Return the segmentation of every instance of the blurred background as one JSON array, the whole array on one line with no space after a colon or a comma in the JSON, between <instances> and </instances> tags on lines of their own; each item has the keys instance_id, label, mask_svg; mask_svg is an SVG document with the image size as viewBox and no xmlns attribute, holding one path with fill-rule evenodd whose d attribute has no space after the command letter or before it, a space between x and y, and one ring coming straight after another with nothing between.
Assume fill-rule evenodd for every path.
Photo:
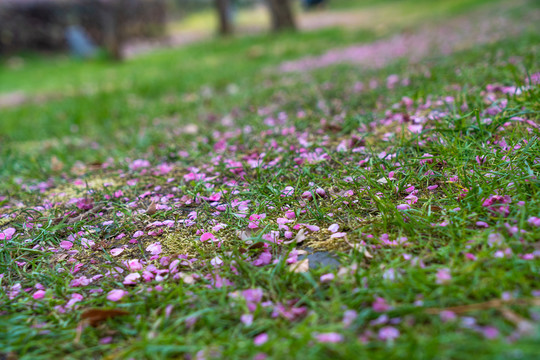
<instances>
[{"instance_id":1,"label":"blurred background","mask_svg":"<svg viewBox=\"0 0 540 360\"><path fill-rule=\"evenodd\" d=\"M34 177L46 177L53 158L69 166L76 162L103 163L110 157L138 156L147 151L169 157L173 144L186 144L198 135L203 140L215 129L228 129L233 118L237 126L251 126L257 122L259 112L296 111L301 108L313 109L315 118L334 115L325 101L327 92L339 98L344 96L337 89L353 89L352 101L358 110L374 108L383 95L380 79L388 79L394 87L396 74L401 74L400 84L430 73L432 65L444 63L451 54L478 49L479 55L487 52L482 46L517 46L537 52L540 17L540 2L535 0L102 0L0 0L0 177L14 173ZM485 64L474 60L487 77L490 73L490 64L498 60L488 59Z\"/></svg>"},{"instance_id":2,"label":"blurred background","mask_svg":"<svg viewBox=\"0 0 540 360\"><path fill-rule=\"evenodd\" d=\"M113 58L118 60L157 47L176 46L216 35L249 34L271 30L276 31L334 25L340 19L320 19L322 24L317 24L318 18L297 18L303 14L320 12L335 4L337 8L355 0L332 0L332 4L327 0L295 0L0 0L0 55L5 56L31 51L54 52L63 52L70 51L74 56L85 57L97 56L100 48Z\"/></svg>"}]
</instances>

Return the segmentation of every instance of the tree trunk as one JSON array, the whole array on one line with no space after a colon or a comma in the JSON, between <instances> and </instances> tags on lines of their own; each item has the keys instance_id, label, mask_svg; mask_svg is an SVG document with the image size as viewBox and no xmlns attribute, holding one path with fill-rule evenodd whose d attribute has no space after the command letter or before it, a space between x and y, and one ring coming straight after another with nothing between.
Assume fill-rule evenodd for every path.
<instances>
[{"instance_id":1,"label":"tree trunk","mask_svg":"<svg viewBox=\"0 0 540 360\"><path fill-rule=\"evenodd\" d=\"M231 0L215 0L215 4L218 15L219 25L218 31L220 35L228 35L233 32L232 19L231 4Z\"/></svg>"},{"instance_id":2,"label":"tree trunk","mask_svg":"<svg viewBox=\"0 0 540 360\"><path fill-rule=\"evenodd\" d=\"M296 26L292 9L291 4L291 0L267 0L271 16L272 22L272 27L273 31L277 31L286 30L296 29Z\"/></svg>"},{"instance_id":3,"label":"tree trunk","mask_svg":"<svg viewBox=\"0 0 540 360\"><path fill-rule=\"evenodd\" d=\"M101 20L104 37L104 45L110 56L115 60L119 61L123 60L123 54L122 50L124 39L123 33L124 23L123 10L124 0L119 0L115 2L101 2Z\"/></svg>"}]
</instances>

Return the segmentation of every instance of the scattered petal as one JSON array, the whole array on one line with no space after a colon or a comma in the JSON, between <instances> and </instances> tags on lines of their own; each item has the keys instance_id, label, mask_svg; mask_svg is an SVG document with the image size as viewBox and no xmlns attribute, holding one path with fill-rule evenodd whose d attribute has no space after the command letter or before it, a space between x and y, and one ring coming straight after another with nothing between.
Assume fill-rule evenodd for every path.
<instances>
[{"instance_id":1,"label":"scattered petal","mask_svg":"<svg viewBox=\"0 0 540 360\"><path fill-rule=\"evenodd\" d=\"M107 295L107 299L111 301L116 301L114 302L121 300L124 296L128 294L128 292L124 290L118 289L114 289L116 290L111 290Z\"/></svg>"},{"instance_id":2,"label":"scattered petal","mask_svg":"<svg viewBox=\"0 0 540 360\"><path fill-rule=\"evenodd\" d=\"M267 342L268 340L268 334L266 333L262 333L258 335L254 338L254 343L256 346L260 346Z\"/></svg>"},{"instance_id":3,"label":"scattered petal","mask_svg":"<svg viewBox=\"0 0 540 360\"><path fill-rule=\"evenodd\" d=\"M344 339L343 335L334 332L331 332L327 333L322 333L315 335L316 340L321 343L338 343L343 341Z\"/></svg>"}]
</instances>

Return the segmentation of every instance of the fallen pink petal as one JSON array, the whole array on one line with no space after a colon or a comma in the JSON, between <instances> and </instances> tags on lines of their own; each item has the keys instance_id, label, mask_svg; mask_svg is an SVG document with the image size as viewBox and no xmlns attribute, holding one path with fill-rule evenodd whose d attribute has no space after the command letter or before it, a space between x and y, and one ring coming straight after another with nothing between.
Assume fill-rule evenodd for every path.
<instances>
[{"instance_id":1,"label":"fallen pink petal","mask_svg":"<svg viewBox=\"0 0 540 360\"><path fill-rule=\"evenodd\" d=\"M268 334L264 333L261 333L254 338L253 342L256 346L260 346L264 344L268 341L269 337Z\"/></svg>"},{"instance_id":2,"label":"fallen pink petal","mask_svg":"<svg viewBox=\"0 0 540 360\"><path fill-rule=\"evenodd\" d=\"M331 332L329 333L324 333L316 334L315 337L318 342L323 343L339 343L343 341L344 339L343 335L336 333Z\"/></svg>"},{"instance_id":3,"label":"fallen pink petal","mask_svg":"<svg viewBox=\"0 0 540 360\"><path fill-rule=\"evenodd\" d=\"M34 292L33 297L35 300L39 300L44 298L46 293L44 290L36 290L38 291Z\"/></svg>"},{"instance_id":4,"label":"fallen pink petal","mask_svg":"<svg viewBox=\"0 0 540 360\"><path fill-rule=\"evenodd\" d=\"M115 248L110 250L110 254L113 256L119 256L124 250L124 248Z\"/></svg>"},{"instance_id":5,"label":"fallen pink petal","mask_svg":"<svg viewBox=\"0 0 540 360\"><path fill-rule=\"evenodd\" d=\"M115 302L120 300L128 293L124 290L118 289L114 289L116 290L111 290L107 295L107 299Z\"/></svg>"},{"instance_id":6,"label":"fallen pink petal","mask_svg":"<svg viewBox=\"0 0 540 360\"><path fill-rule=\"evenodd\" d=\"M321 275L320 280L320 282L324 283L326 282L330 282L334 280L335 276L333 273L329 273L327 274Z\"/></svg>"},{"instance_id":7,"label":"fallen pink petal","mask_svg":"<svg viewBox=\"0 0 540 360\"><path fill-rule=\"evenodd\" d=\"M393 340L397 339L400 335L400 331L394 327L388 326L384 327L379 330L378 335L379 339L384 341L389 340Z\"/></svg>"}]
</instances>

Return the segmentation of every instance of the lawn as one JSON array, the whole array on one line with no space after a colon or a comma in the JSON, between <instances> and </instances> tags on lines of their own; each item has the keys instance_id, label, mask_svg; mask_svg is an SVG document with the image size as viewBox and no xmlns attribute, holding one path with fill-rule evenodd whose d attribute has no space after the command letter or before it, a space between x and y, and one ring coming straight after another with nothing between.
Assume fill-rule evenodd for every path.
<instances>
[{"instance_id":1,"label":"lawn","mask_svg":"<svg viewBox=\"0 0 540 360\"><path fill-rule=\"evenodd\" d=\"M539 10L534 0L516 2L457 0L414 6L411 0L378 2L362 1L352 8L381 16L386 30L334 28L276 35L256 35L210 40L176 49L163 49L115 65L104 60L85 61L26 55L21 66L7 60L0 64L0 94L23 92L28 100L23 104L0 109L0 358L223 359L537 359L540 352L540 58ZM504 27L501 35L488 40L480 33L446 51L432 52L415 61L399 55L382 59L379 51L402 29L414 36L480 23L488 17ZM349 61L357 46L373 51L373 66ZM393 25L385 16L394 7L404 10L404 20ZM307 66L287 73L283 71L292 61ZM333 7L348 10L353 2L342 0Z\"/></svg>"}]
</instances>

